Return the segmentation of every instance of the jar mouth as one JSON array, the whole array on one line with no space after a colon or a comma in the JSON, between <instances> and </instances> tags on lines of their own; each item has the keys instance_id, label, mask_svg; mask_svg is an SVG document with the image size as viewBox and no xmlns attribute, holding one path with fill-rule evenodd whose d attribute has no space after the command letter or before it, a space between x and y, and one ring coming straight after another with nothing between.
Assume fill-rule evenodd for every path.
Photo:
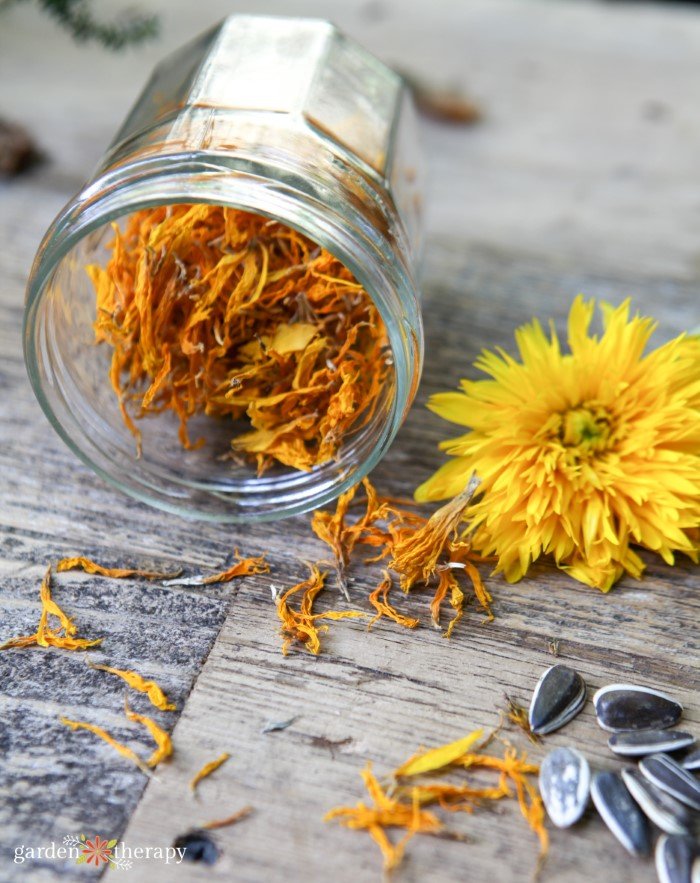
<instances>
[{"instance_id":1,"label":"jar mouth","mask_svg":"<svg viewBox=\"0 0 700 883\"><path fill-rule=\"evenodd\" d=\"M54 222L41 247L29 281L24 333L25 357L33 389L50 422L73 451L108 482L141 501L175 514L207 521L229 523L269 520L308 511L326 504L371 471L388 449L412 400L420 370L422 341L415 286L407 270L380 235L374 234L360 212L346 204L334 206L314 187L302 186L273 165L253 167L248 162L238 167L228 158L188 154L142 160L113 169L88 187L73 205ZM159 454L136 459L134 438L125 426L113 420L117 399L108 379L107 356L84 333L94 320L95 298L84 271L85 257L99 247L110 224L139 209L173 203L206 203L234 208L279 220L328 250L347 267L370 295L385 325L393 358L393 374L369 423L345 439L335 459L304 472L293 469L277 470L259 477L249 470L244 475L213 461L212 452L187 452L177 442L177 429L173 427L174 445L160 444L154 437L163 415L138 421ZM224 419L202 418L222 424Z\"/></svg>"}]
</instances>

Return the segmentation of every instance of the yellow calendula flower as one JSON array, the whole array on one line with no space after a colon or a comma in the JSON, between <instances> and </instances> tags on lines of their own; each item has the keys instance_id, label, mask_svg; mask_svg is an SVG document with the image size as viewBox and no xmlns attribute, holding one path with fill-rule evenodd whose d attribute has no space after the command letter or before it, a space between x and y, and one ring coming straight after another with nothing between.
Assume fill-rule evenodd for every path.
<instances>
[{"instance_id":1,"label":"yellow calendula flower","mask_svg":"<svg viewBox=\"0 0 700 883\"><path fill-rule=\"evenodd\" d=\"M418 501L441 500L461 493L474 470L481 480L480 494L465 512L475 549L498 558L497 569L510 581L518 581L541 555L550 554L560 568L582 582L607 592L625 571L638 578L645 568L633 545L656 551L670 565L679 551L698 561L700 516L700 337L681 336L645 354L655 323L647 317L631 316L629 300L615 308L602 302L604 332L599 336L588 333L596 303L576 297L568 319L569 353L563 353L553 326L548 337L537 320L516 330L520 362L503 352L484 351L474 365L491 378L461 383L461 391L433 395L428 407L447 420L471 428L467 434L440 444L452 458L415 492Z\"/></svg>"}]
</instances>

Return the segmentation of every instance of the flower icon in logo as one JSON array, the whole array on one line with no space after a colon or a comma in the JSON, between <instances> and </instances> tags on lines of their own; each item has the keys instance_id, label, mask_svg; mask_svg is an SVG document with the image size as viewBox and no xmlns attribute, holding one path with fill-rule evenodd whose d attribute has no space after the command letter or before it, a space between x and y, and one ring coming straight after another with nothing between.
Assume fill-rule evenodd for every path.
<instances>
[{"instance_id":1,"label":"flower icon in logo","mask_svg":"<svg viewBox=\"0 0 700 883\"><path fill-rule=\"evenodd\" d=\"M115 839L108 841L96 835L91 839L86 839L81 835L84 845L81 854L77 860L77 863L82 863L93 864L99 868L101 863L108 864L112 862L112 848L119 842Z\"/></svg>"}]
</instances>

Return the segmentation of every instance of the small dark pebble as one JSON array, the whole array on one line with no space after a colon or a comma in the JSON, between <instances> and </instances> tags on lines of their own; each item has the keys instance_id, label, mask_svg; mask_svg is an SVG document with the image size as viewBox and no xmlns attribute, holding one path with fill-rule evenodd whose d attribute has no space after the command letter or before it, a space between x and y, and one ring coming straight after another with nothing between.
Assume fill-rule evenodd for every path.
<instances>
[{"instance_id":1,"label":"small dark pebble","mask_svg":"<svg viewBox=\"0 0 700 883\"><path fill-rule=\"evenodd\" d=\"M177 849L185 849L183 859L192 862L200 862L208 865L212 865L218 860L220 852L218 848L210 836L204 831L195 829L177 837L173 843L173 847Z\"/></svg>"}]
</instances>

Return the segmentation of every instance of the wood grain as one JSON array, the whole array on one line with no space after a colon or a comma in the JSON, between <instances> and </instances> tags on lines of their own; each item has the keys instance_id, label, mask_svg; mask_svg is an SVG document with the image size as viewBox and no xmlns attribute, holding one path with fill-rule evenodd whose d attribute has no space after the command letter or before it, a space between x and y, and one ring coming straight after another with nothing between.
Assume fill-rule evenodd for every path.
<instances>
[{"instance_id":1,"label":"wood grain","mask_svg":"<svg viewBox=\"0 0 700 883\"><path fill-rule=\"evenodd\" d=\"M187 829L252 803L255 813L235 827L214 832L223 856L211 869L138 862L128 874L135 880L348 881L380 879L380 855L366 837L320 821L330 807L362 798L359 770L371 759L380 774L392 769L420 744L433 744L497 722L505 691L525 704L541 671L554 661L547 641L560 640L561 660L576 666L593 688L614 680L633 680L667 689L686 703L686 723L700 736L697 578L687 562L670 569L649 555L644 582L625 580L605 598L543 565L517 587L491 580L497 618L490 626L471 608L449 642L427 625L427 597L411 596L404 608L425 621L415 633L381 622L369 634L361 622L333 623L318 660L298 651L283 658L268 585L289 586L305 572L300 560L326 557L304 518L237 530L167 517L116 494L74 459L51 430L32 396L21 357L22 297L30 261L47 223L97 160L156 58L237 5L218 0L206 6L158 0L166 28L162 42L126 59L74 48L28 8L7 12L0 31L0 111L30 127L52 158L32 175L0 186L0 639L31 630L38 614L38 583L46 560L81 551L109 562L198 568L225 561L236 544L251 554L269 549L274 573L232 586L189 591L65 574L55 594L86 634L104 635L104 647L90 656L156 676L176 699L183 713L155 716L174 727L175 758L151 783L87 733L72 733L56 723L59 713L93 721L145 751L137 730L123 726L121 684L90 670L80 656L34 650L0 655L0 879L84 879L84 869L60 862L11 863L16 844L40 845L78 831L123 837L128 845L168 846ZM425 124L423 135L429 161L429 238L423 277L427 359L419 399L391 452L373 476L381 489L406 495L435 468L446 426L423 407L429 393L455 386L483 345L511 346L513 327L535 315L562 323L572 297L579 291L618 302L626 295L660 320L659 342L699 323L697 226L700 132L694 90L700 56L700 19L688 10L500 0L421 4L281 2L258 3L259 10L330 16L387 60L466 88L485 106L485 122L470 131ZM513 805L449 822L469 843L417 837L397 881L528 880L537 844ZM544 881L653 881L652 866L629 859L591 812L574 832L555 832ZM596 767L616 767L588 704L579 719L545 745L579 744ZM233 757L191 798L186 786L193 772L226 749ZM359 567L350 583L354 604L363 605L375 574ZM261 735L265 723L299 715L286 731Z\"/></svg>"}]
</instances>

